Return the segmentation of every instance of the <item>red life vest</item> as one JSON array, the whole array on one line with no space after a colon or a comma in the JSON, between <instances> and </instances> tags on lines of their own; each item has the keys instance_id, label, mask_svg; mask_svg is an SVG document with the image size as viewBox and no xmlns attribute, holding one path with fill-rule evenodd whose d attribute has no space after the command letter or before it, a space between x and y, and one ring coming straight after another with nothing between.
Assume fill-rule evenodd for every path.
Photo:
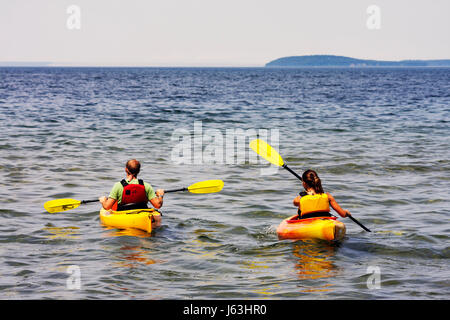
<instances>
[{"instance_id":1,"label":"red life vest","mask_svg":"<svg viewBox=\"0 0 450 320\"><path fill-rule=\"evenodd\" d=\"M123 186L123 190L121 203L117 207L117 211L125 210L142 209L148 208L147 206L148 198L145 190L145 186L143 180L141 179L138 180L139 184L128 184L124 178L121 182Z\"/></svg>"}]
</instances>

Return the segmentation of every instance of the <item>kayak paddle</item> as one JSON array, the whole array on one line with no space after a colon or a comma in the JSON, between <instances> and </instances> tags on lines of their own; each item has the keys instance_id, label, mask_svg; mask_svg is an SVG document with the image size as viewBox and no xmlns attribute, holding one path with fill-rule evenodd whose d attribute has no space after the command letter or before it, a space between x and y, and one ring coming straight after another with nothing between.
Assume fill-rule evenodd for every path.
<instances>
[{"instance_id":1,"label":"kayak paddle","mask_svg":"<svg viewBox=\"0 0 450 320\"><path fill-rule=\"evenodd\" d=\"M250 148L258 154L269 162L273 164L281 167L288 170L291 173L301 181L302 181L302 178L286 165L283 160L279 153L263 140L259 139L255 139L250 142ZM361 227L366 231L371 232L371 231L350 215L347 215L350 219Z\"/></svg>"},{"instance_id":2,"label":"kayak paddle","mask_svg":"<svg viewBox=\"0 0 450 320\"><path fill-rule=\"evenodd\" d=\"M289 171L301 181L302 181L302 178L298 175L285 164L279 153L263 140L259 139L255 139L250 142L250 147L258 154L269 162L273 164L281 167Z\"/></svg>"},{"instance_id":3,"label":"kayak paddle","mask_svg":"<svg viewBox=\"0 0 450 320\"><path fill-rule=\"evenodd\" d=\"M165 191L165 193L177 192L182 191L188 191L192 193L203 193L201 194L209 193L213 193L221 191L225 183L221 180L207 180L195 183L186 188L174 189ZM92 200L81 200L83 201L72 199L57 199L48 201L44 204L44 208L50 213L54 213L59 212L70 210L76 208L82 204L90 203L99 201L98 199Z\"/></svg>"},{"instance_id":4,"label":"kayak paddle","mask_svg":"<svg viewBox=\"0 0 450 320\"><path fill-rule=\"evenodd\" d=\"M366 231L369 232L371 232L371 230L370 230L366 227L363 225L358 221L356 219L351 216L353 215L349 215L346 217L348 217L354 222L357 224Z\"/></svg>"},{"instance_id":5,"label":"kayak paddle","mask_svg":"<svg viewBox=\"0 0 450 320\"><path fill-rule=\"evenodd\" d=\"M203 181L195 183L186 188L175 189L169 190L165 190L164 193L167 193L183 191L188 191L192 193L213 193L221 191L225 183L221 180L205 180L207 181Z\"/></svg>"},{"instance_id":6,"label":"kayak paddle","mask_svg":"<svg viewBox=\"0 0 450 320\"><path fill-rule=\"evenodd\" d=\"M65 211L69 210L74 209L83 204L100 201L98 199L92 200L81 200L83 201L72 199L55 199L57 200L52 200L48 201L44 204L44 208L50 213L53 213Z\"/></svg>"}]
</instances>

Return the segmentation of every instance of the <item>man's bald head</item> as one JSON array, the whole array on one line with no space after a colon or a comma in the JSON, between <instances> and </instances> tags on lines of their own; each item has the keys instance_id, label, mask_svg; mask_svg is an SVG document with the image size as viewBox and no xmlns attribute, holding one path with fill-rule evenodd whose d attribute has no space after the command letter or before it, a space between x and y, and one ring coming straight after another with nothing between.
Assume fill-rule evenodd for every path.
<instances>
[{"instance_id":1,"label":"man's bald head","mask_svg":"<svg viewBox=\"0 0 450 320\"><path fill-rule=\"evenodd\" d=\"M135 159L130 159L132 160L127 161L126 166L126 168L129 172L131 174L134 176L137 176L140 171L140 163L139 161Z\"/></svg>"}]
</instances>

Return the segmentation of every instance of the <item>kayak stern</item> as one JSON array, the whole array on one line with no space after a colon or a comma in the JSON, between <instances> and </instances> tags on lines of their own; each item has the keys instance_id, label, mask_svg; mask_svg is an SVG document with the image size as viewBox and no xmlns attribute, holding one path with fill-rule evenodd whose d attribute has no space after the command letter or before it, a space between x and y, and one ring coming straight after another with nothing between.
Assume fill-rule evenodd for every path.
<instances>
[{"instance_id":1,"label":"kayak stern","mask_svg":"<svg viewBox=\"0 0 450 320\"><path fill-rule=\"evenodd\" d=\"M106 210L102 208L100 211L100 219L102 224L106 226L115 228L120 229L128 229L132 228L141 230L151 234L152 231L152 222L154 225L155 220L154 216L160 216L159 212L153 209L141 209L121 211Z\"/></svg>"},{"instance_id":2,"label":"kayak stern","mask_svg":"<svg viewBox=\"0 0 450 320\"><path fill-rule=\"evenodd\" d=\"M319 239L333 241L338 241L344 238L346 231L345 224L333 217L321 217L305 219L297 219L297 214L282 221L277 229L278 238L281 240L288 239L298 240L311 239Z\"/></svg>"}]
</instances>

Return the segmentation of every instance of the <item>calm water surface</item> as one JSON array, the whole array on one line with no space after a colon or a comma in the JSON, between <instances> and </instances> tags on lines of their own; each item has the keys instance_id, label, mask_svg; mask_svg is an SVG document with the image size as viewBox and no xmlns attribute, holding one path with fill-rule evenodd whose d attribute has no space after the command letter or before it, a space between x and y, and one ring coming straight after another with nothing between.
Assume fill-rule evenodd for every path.
<instances>
[{"instance_id":1,"label":"calm water surface","mask_svg":"<svg viewBox=\"0 0 450 320\"><path fill-rule=\"evenodd\" d=\"M0 210L0 299L449 299L450 295L448 198L450 187L450 69L283 69L57 68L0 68L0 180L2 199ZM271 175L262 175L260 170L268 167L264 162L177 164L172 153L179 142L172 137L179 129L194 133L194 123L200 121L204 132L213 128L225 136L227 130L265 129L279 132L278 150L288 165L300 174L309 167L317 171L326 190L373 232L368 234L348 219L342 219L347 225L347 237L339 244L316 241L279 241L275 231L281 220L295 213L292 200L300 190L300 183L283 168ZM48 214L43 207L45 201L61 198L89 199L108 194L113 184L123 178L125 160L136 158L142 162L141 177L157 188L180 188L205 179L223 179L225 186L221 193L203 195L176 193L166 195L163 210L163 226L150 234L109 229L99 224L99 204L87 204L73 210L55 214ZM82 288L73 291L68 288L70 265L79 268ZM373 288L377 274L380 280L378 290ZM238 151L250 154L248 149Z\"/></svg>"}]
</instances>

